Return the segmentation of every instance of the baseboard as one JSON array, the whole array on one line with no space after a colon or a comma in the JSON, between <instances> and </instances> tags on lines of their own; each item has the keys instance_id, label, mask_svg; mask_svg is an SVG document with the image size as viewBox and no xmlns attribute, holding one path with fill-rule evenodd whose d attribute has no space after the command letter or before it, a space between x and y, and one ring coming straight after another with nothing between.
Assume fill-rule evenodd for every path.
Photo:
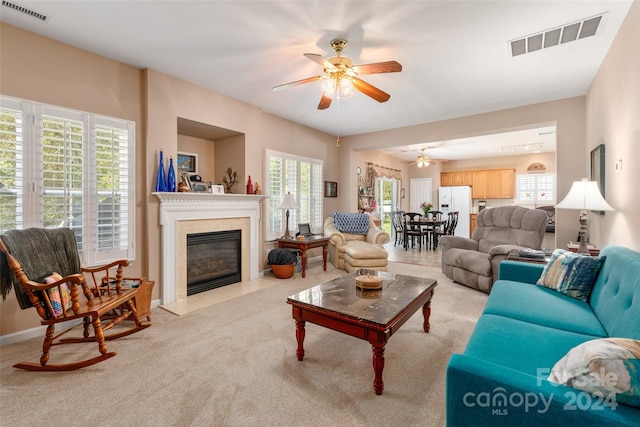
<instances>
[{"instance_id":1,"label":"baseboard","mask_svg":"<svg viewBox=\"0 0 640 427\"><path fill-rule=\"evenodd\" d=\"M44 335L46 330L46 326L38 326L33 328L9 334L0 336L0 347L11 344L38 337L44 338ZM62 332L82 323L82 320L77 320L75 321L71 321L62 325L57 325L56 332ZM157 308L160 304L160 299L156 299L151 302L151 308Z\"/></svg>"}]
</instances>

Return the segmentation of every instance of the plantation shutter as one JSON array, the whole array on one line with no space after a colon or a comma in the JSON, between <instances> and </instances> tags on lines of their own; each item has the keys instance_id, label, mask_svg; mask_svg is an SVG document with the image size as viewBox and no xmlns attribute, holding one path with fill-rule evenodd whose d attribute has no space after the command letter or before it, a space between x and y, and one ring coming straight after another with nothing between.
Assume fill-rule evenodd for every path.
<instances>
[{"instance_id":1,"label":"plantation shutter","mask_svg":"<svg viewBox=\"0 0 640 427\"><path fill-rule=\"evenodd\" d=\"M0 233L12 229L23 229L24 191L24 184L23 131L23 113L19 102L3 99L0 108Z\"/></svg>"}]
</instances>

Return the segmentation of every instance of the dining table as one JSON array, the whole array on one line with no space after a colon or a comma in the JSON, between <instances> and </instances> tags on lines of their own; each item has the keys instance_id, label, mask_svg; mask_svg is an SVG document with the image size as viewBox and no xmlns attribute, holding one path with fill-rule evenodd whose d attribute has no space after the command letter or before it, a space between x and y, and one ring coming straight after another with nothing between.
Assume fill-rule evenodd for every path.
<instances>
[{"instance_id":1,"label":"dining table","mask_svg":"<svg viewBox=\"0 0 640 427\"><path fill-rule=\"evenodd\" d=\"M427 236L427 247L432 247L430 248L435 249L435 242L432 236L434 231L444 226L448 222L445 220L439 220L431 218L422 217L418 220L408 221L407 224L408 226L413 227L417 226L423 229L425 228L431 231ZM405 249L409 248L408 247L408 240L407 229L405 225L404 230L404 241Z\"/></svg>"}]
</instances>

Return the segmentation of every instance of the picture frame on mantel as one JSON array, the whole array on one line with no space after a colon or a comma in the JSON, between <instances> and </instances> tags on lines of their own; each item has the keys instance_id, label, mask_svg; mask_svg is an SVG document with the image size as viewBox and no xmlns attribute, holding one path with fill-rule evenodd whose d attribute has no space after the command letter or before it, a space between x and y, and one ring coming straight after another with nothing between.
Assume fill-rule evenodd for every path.
<instances>
[{"instance_id":1,"label":"picture frame on mantel","mask_svg":"<svg viewBox=\"0 0 640 427\"><path fill-rule=\"evenodd\" d=\"M337 197L337 182L327 181L325 181L325 192L324 196L327 197Z\"/></svg>"},{"instance_id":2,"label":"picture frame on mantel","mask_svg":"<svg viewBox=\"0 0 640 427\"><path fill-rule=\"evenodd\" d=\"M185 172L191 174L197 174L197 159L198 155L196 153L192 153L178 152L177 155L177 169Z\"/></svg>"},{"instance_id":3,"label":"picture frame on mantel","mask_svg":"<svg viewBox=\"0 0 640 427\"><path fill-rule=\"evenodd\" d=\"M605 195L605 144L601 144L591 151L590 160L590 180L598 182L599 189L604 199ZM604 216L605 212L603 211L592 211L599 214Z\"/></svg>"}]
</instances>

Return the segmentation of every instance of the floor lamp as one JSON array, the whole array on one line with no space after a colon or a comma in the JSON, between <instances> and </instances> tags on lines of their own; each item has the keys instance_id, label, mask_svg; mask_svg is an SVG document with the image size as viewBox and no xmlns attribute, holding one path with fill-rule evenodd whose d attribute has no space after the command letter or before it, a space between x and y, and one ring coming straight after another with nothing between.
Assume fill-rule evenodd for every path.
<instances>
[{"instance_id":1,"label":"floor lamp","mask_svg":"<svg viewBox=\"0 0 640 427\"><path fill-rule=\"evenodd\" d=\"M282 239L291 239L292 237L289 231L289 209L298 209L297 203L293 195L289 191L284 197L280 205L279 204L279 209L286 210L286 228L284 236L282 236Z\"/></svg>"},{"instance_id":2,"label":"floor lamp","mask_svg":"<svg viewBox=\"0 0 640 427\"><path fill-rule=\"evenodd\" d=\"M555 207L559 209L571 209L580 210L579 220L580 226L580 244L577 253L590 255L586 242L588 233L588 210L603 211L615 211L606 201L601 194L596 181L588 181L586 177L580 181L575 181L566 197L559 203Z\"/></svg>"}]
</instances>

